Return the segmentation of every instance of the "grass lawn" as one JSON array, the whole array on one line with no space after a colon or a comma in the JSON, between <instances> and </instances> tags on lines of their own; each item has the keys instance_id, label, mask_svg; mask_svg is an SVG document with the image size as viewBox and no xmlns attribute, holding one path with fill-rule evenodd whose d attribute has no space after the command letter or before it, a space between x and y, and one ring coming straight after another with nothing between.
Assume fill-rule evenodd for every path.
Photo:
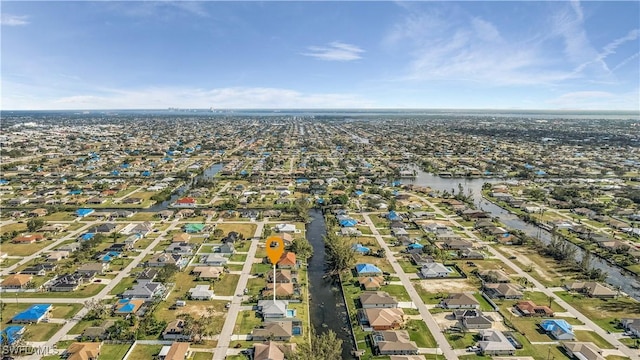
<instances>
[{"instance_id":1,"label":"grass lawn","mask_svg":"<svg viewBox=\"0 0 640 360\"><path fill-rule=\"evenodd\" d=\"M221 223L216 225L216 229L221 229L225 235L232 231L238 232L243 235L245 239L251 239L254 235L258 225L250 223L246 224L225 223Z\"/></svg>"},{"instance_id":2,"label":"grass lawn","mask_svg":"<svg viewBox=\"0 0 640 360\"><path fill-rule=\"evenodd\" d=\"M103 344L101 348L100 355L100 360L119 360L123 359L125 355L132 345L129 344Z\"/></svg>"},{"instance_id":3,"label":"grass lawn","mask_svg":"<svg viewBox=\"0 0 640 360\"><path fill-rule=\"evenodd\" d=\"M445 336L448 341L454 349L464 349L470 346L472 346L478 341L475 337L476 333L446 333Z\"/></svg>"},{"instance_id":4,"label":"grass lawn","mask_svg":"<svg viewBox=\"0 0 640 360\"><path fill-rule=\"evenodd\" d=\"M382 291L385 291L396 298L396 300L401 301L411 301L411 299L406 289L401 285L386 285L381 288Z\"/></svg>"},{"instance_id":5,"label":"grass lawn","mask_svg":"<svg viewBox=\"0 0 640 360\"><path fill-rule=\"evenodd\" d=\"M224 274L220 279L215 282L214 287L214 293L217 295L226 296L230 296L234 295L238 281L239 281L240 275L234 274Z\"/></svg>"},{"instance_id":6,"label":"grass lawn","mask_svg":"<svg viewBox=\"0 0 640 360\"><path fill-rule=\"evenodd\" d=\"M428 329L424 321L420 320L409 320L406 325L406 329L409 333L411 340L416 342L417 347L425 347L430 348L437 347L437 343Z\"/></svg>"},{"instance_id":7,"label":"grass lawn","mask_svg":"<svg viewBox=\"0 0 640 360\"><path fill-rule=\"evenodd\" d=\"M40 219L53 222L56 221L71 221L75 219L76 218L75 214L68 212L57 212L55 213L49 214L40 218Z\"/></svg>"},{"instance_id":8,"label":"grass lawn","mask_svg":"<svg viewBox=\"0 0 640 360\"><path fill-rule=\"evenodd\" d=\"M213 354L208 352L195 352L193 357L192 360L210 360L213 358Z\"/></svg>"},{"instance_id":9,"label":"grass lawn","mask_svg":"<svg viewBox=\"0 0 640 360\"><path fill-rule=\"evenodd\" d=\"M133 217L126 219L129 221L155 221L158 219L155 217L156 213L152 212L137 212L137 213L132 216Z\"/></svg>"},{"instance_id":10,"label":"grass lawn","mask_svg":"<svg viewBox=\"0 0 640 360\"><path fill-rule=\"evenodd\" d=\"M523 333L527 340L531 342L547 342L554 340L543 330L537 324L543 320L541 319L532 318L516 317L511 317L511 321L516 328L522 333Z\"/></svg>"},{"instance_id":11,"label":"grass lawn","mask_svg":"<svg viewBox=\"0 0 640 360\"><path fill-rule=\"evenodd\" d=\"M22 222L24 223L15 223L4 225L0 228L0 234L4 234L3 233L15 231L22 232L26 231L27 227L26 222ZM3 247L5 246L3 243ZM2 250L5 251L7 250Z\"/></svg>"},{"instance_id":12,"label":"grass lawn","mask_svg":"<svg viewBox=\"0 0 640 360\"><path fill-rule=\"evenodd\" d=\"M108 294L115 295L119 294L132 287L135 282L135 278L133 277L124 277Z\"/></svg>"},{"instance_id":13,"label":"grass lawn","mask_svg":"<svg viewBox=\"0 0 640 360\"><path fill-rule=\"evenodd\" d=\"M50 323L38 323L38 324L27 325L26 331L25 340L30 341L46 341L50 339L62 326L62 324Z\"/></svg>"},{"instance_id":14,"label":"grass lawn","mask_svg":"<svg viewBox=\"0 0 640 360\"><path fill-rule=\"evenodd\" d=\"M272 271L273 267L272 265L268 264L258 263L254 263L251 268L251 274L264 274L268 272L268 271Z\"/></svg>"},{"instance_id":15,"label":"grass lawn","mask_svg":"<svg viewBox=\"0 0 640 360\"><path fill-rule=\"evenodd\" d=\"M233 333L243 335L252 333L250 332L262 323L262 319L258 316L257 316L255 311L242 311L237 318Z\"/></svg>"},{"instance_id":16,"label":"grass lawn","mask_svg":"<svg viewBox=\"0 0 640 360\"><path fill-rule=\"evenodd\" d=\"M640 313L640 302L631 298L605 299L599 299L587 297L579 294L574 294L566 292L556 292L561 298L604 329L613 332L621 332L621 329L616 328L617 322L613 320L626 317L630 314L635 313Z\"/></svg>"},{"instance_id":17,"label":"grass lawn","mask_svg":"<svg viewBox=\"0 0 640 360\"><path fill-rule=\"evenodd\" d=\"M419 295L425 304L439 304L442 299L443 299L445 295L441 293L435 293L427 291L424 287L417 283L416 284L415 282L414 287L416 291Z\"/></svg>"},{"instance_id":18,"label":"grass lawn","mask_svg":"<svg viewBox=\"0 0 640 360\"><path fill-rule=\"evenodd\" d=\"M261 290L266 286L266 282L265 278L249 278L247 284L248 294L251 296L255 296L259 295Z\"/></svg>"},{"instance_id":19,"label":"grass lawn","mask_svg":"<svg viewBox=\"0 0 640 360\"><path fill-rule=\"evenodd\" d=\"M248 358L246 356L242 355L229 355L224 358L227 360L247 360Z\"/></svg>"},{"instance_id":20,"label":"grass lawn","mask_svg":"<svg viewBox=\"0 0 640 360\"><path fill-rule=\"evenodd\" d=\"M70 318L78 312L83 306L82 304L75 304L65 305L57 304L53 304L53 309L50 317L57 318Z\"/></svg>"},{"instance_id":21,"label":"grass lawn","mask_svg":"<svg viewBox=\"0 0 640 360\"><path fill-rule=\"evenodd\" d=\"M71 292L50 292L46 291L40 292L28 293L26 292L18 293L18 298L24 297L25 298L58 298L62 297L73 298L84 298L93 296L99 293L106 285L102 284L91 283L83 286L78 290Z\"/></svg>"},{"instance_id":22,"label":"grass lawn","mask_svg":"<svg viewBox=\"0 0 640 360\"><path fill-rule=\"evenodd\" d=\"M592 342L597 346L603 349L610 349L615 348L599 335L593 331L575 330L574 332L577 340L575 341Z\"/></svg>"},{"instance_id":23,"label":"grass lawn","mask_svg":"<svg viewBox=\"0 0 640 360\"><path fill-rule=\"evenodd\" d=\"M152 359L159 353L163 346L164 345L144 345L136 344L129 357L131 359Z\"/></svg>"},{"instance_id":24,"label":"grass lawn","mask_svg":"<svg viewBox=\"0 0 640 360\"><path fill-rule=\"evenodd\" d=\"M230 271L242 271L243 269L243 265L239 264L228 264L227 267L229 270Z\"/></svg>"},{"instance_id":25,"label":"grass lawn","mask_svg":"<svg viewBox=\"0 0 640 360\"><path fill-rule=\"evenodd\" d=\"M89 321L90 320L81 320L74 326L70 329L69 334L82 334L83 331L87 328L91 326L93 326L93 320Z\"/></svg>"},{"instance_id":26,"label":"grass lawn","mask_svg":"<svg viewBox=\"0 0 640 360\"><path fill-rule=\"evenodd\" d=\"M246 261L247 257L247 254L234 254L229 257L229 261L240 262L242 262Z\"/></svg>"},{"instance_id":27,"label":"grass lawn","mask_svg":"<svg viewBox=\"0 0 640 360\"><path fill-rule=\"evenodd\" d=\"M31 255L39 251L45 247L51 244L52 242L48 240L43 241L30 244L18 244L6 242L2 244L2 251L6 253L10 256L26 256Z\"/></svg>"}]
</instances>

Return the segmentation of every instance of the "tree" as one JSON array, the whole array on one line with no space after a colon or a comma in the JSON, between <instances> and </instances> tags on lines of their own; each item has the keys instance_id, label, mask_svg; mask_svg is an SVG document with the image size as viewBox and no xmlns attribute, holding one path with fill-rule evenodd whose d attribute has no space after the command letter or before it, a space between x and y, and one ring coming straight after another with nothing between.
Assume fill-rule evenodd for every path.
<instances>
[{"instance_id":1,"label":"tree","mask_svg":"<svg viewBox=\"0 0 640 360\"><path fill-rule=\"evenodd\" d=\"M31 219L27 221L27 228L29 232L33 232L44 226L44 220L37 218L31 218Z\"/></svg>"},{"instance_id":2,"label":"tree","mask_svg":"<svg viewBox=\"0 0 640 360\"><path fill-rule=\"evenodd\" d=\"M165 264L159 271L156 278L158 282L165 283L171 281L176 272L180 271L179 270L178 266L174 264Z\"/></svg>"},{"instance_id":3,"label":"tree","mask_svg":"<svg viewBox=\"0 0 640 360\"><path fill-rule=\"evenodd\" d=\"M313 248L306 238L295 238L291 246L291 251L293 251L300 259L304 259L305 261L313 255Z\"/></svg>"},{"instance_id":4,"label":"tree","mask_svg":"<svg viewBox=\"0 0 640 360\"><path fill-rule=\"evenodd\" d=\"M310 219L310 218L308 214L309 207L309 203L306 198L303 197L297 198L294 203L294 208L296 215L301 222L308 223Z\"/></svg>"},{"instance_id":5,"label":"tree","mask_svg":"<svg viewBox=\"0 0 640 360\"><path fill-rule=\"evenodd\" d=\"M343 341L337 337L333 331L330 330L318 336L312 336L311 346L306 342L299 344L298 345L293 353L287 354L287 359L292 360L315 360L338 359L342 358L341 354L342 352L342 345Z\"/></svg>"},{"instance_id":6,"label":"tree","mask_svg":"<svg viewBox=\"0 0 640 360\"><path fill-rule=\"evenodd\" d=\"M91 299L84 302L85 307L88 309L88 313L84 316L83 320L99 320L103 319L107 314L106 308L99 300L95 299Z\"/></svg>"},{"instance_id":7,"label":"tree","mask_svg":"<svg viewBox=\"0 0 640 360\"><path fill-rule=\"evenodd\" d=\"M328 273L336 274L351 268L356 262L355 252L352 248L351 242L344 238L338 237L330 233L325 238L325 245L327 252L327 257Z\"/></svg>"}]
</instances>

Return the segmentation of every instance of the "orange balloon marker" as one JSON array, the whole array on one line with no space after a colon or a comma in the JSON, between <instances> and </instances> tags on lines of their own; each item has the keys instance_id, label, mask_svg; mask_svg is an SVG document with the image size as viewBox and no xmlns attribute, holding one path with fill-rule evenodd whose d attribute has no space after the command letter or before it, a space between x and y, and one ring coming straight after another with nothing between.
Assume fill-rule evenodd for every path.
<instances>
[{"instance_id":1,"label":"orange balloon marker","mask_svg":"<svg viewBox=\"0 0 640 360\"><path fill-rule=\"evenodd\" d=\"M284 243L282 238L277 236L270 236L266 241L266 252L269 259L273 265L276 265L282 255L284 251Z\"/></svg>"}]
</instances>

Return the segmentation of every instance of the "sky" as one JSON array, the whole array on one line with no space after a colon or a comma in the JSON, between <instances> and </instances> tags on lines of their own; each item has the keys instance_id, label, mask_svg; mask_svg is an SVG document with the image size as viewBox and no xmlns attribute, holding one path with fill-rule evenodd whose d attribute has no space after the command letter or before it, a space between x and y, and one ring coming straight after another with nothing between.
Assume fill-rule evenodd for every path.
<instances>
[{"instance_id":1,"label":"sky","mask_svg":"<svg viewBox=\"0 0 640 360\"><path fill-rule=\"evenodd\" d=\"M640 1L562 1L374 2L352 1L330 2L294 1L276 2L96 1L1 1L0 22L0 110L129 109L206 108L412 108L592 110L640 110Z\"/></svg>"}]
</instances>

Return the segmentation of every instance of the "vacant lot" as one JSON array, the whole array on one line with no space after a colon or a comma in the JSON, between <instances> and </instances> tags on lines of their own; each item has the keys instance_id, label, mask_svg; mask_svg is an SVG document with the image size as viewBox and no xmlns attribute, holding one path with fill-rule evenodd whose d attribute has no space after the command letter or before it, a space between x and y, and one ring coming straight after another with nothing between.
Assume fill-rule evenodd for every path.
<instances>
[{"instance_id":1,"label":"vacant lot","mask_svg":"<svg viewBox=\"0 0 640 360\"><path fill-rule=\"evenodd\" d=\"M451 294L449 293L472 292L477 291L477 289L470 280L464 279L434 279L432 280L419 280L419 285L428 292L433 293L444 293Z\"/></svg>"},{"instance_id":2,"label":"vacant lot","mask_svg":"<svg viewBox=\"0 0 640 360\"><path fill-rule=\"evenodd\" d=\"M616 327L617 323L617 319L627 317L631 314L636 314L640 313L640 302L631 298L605 299L598 299L587 297L582 295L565 292L556 292L560 297L583 314L596 323L605 330L616 332L621 332L622 330Z\"/></svg>"}]
</instances>

